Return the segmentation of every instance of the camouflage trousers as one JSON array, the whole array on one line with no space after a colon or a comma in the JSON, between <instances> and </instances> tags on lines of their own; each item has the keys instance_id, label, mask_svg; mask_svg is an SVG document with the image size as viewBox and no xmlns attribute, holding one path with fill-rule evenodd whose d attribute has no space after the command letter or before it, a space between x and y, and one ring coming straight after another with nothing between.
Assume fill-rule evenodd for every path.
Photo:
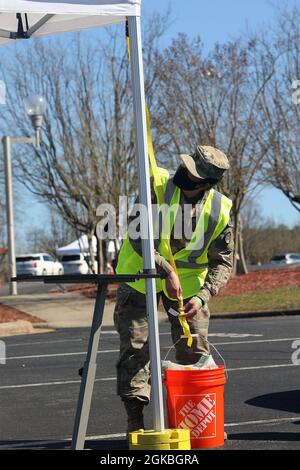
<instances>
[{"instance_id":1,"label":"camouflage trousers","mask_svg":"<svg viewBox=\"0 0 300 470\"><path fill-rule=\"evenodd\" d=\"M125 284L121 284L117 293L117 300L114 315L114 323L120 337L120 352L119 359L117 363L117 393L124 401L133 398L137 398L147 404L150 399L150 377L149 358L148 325L146 310L146 296L138 292ZM188 348L186 339L180 339L182 334L182 329L178 318L168 314L168 316L171 326L171 333L172 339L176 352L176 359L179 364L192 364L197 363L203 353L209 353L209 345L207 340L209 321L209 311L206 305L194 318L188 320L190 328L192 334L198 334L199 336L194 338L192 347ZM157 302L161 297L166 313L171 307L178 311L178 306L177 302L169 300L163 293L157 294ZM185 299L186 304L189 299Z\"/></svg>"}]
</instances>

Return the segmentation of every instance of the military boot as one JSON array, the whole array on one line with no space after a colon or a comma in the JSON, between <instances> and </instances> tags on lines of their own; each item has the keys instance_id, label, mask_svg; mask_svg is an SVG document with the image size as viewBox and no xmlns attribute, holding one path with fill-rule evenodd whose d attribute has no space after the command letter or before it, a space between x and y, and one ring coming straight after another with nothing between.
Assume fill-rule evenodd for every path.
<instances>
[{"instance_id":1,"label":"military boot","mask_svg":"<svg viewBox=\"0 0 300 470\"><path fill-rule=\"evenodd\" d=\"M140 429L144 429L143 412L144 404L142 401L132 398L134 399L124 401L125 408L127 413L128 420L127 425L127 437L130 432L132 432L136 431Z\"/></svg>"}]
</instances>

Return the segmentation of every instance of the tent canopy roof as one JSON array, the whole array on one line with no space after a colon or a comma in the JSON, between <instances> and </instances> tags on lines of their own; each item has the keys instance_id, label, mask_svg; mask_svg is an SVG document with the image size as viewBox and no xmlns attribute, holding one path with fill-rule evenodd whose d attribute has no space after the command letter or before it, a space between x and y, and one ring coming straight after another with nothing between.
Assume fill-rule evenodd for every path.
<instances>
[{"instance_id":1,"label":"tent canopy roof","mask_svg":"<svg viewBox=\"0 0 300 470\"><path fill-rule=\"evenodd\" d=\"M140 4L141 0L58 0L54 1L50 0L0 0L0 45L14 42L17 39L26 39L33 36L40 36L72 31L76 31L104 26L124 21L127 16L140 16Z\"/></svg>"},{"instance_id":2,"label":"tent canopy roof","mask_svg":"<svg viewBox=\"0 0 300 470\"><path fill-rule=\"evenodd\" d=\"M67 245L62 247L56 248L56 254L59 255L75 254L84 253L88 253L89 251L89 246L88 239L86 235L83 235L78 239ZM95 254L97 250L97 241L95 236L93 236L93 250Z\"/></svg>"},{"instance_id":3,"label":"tent canopy roof","mask_svg":"<svg viewBox=\"0 0 300 470\"><path fill-rule=\"evenodd\" d=\"M89 253L89 246L88 239L86 235L82 235L79 239L74 241L67 245L62 247L56 248L56 253L58 256L78 254L81 253ZM109 241L107 249L109 253L115 253L114 241ZM97 252L97 240L94 235L92 241L93 251L95 255ZM1 247L0 249L0 255L1 253Z\"/></svg>"}]
</instances>

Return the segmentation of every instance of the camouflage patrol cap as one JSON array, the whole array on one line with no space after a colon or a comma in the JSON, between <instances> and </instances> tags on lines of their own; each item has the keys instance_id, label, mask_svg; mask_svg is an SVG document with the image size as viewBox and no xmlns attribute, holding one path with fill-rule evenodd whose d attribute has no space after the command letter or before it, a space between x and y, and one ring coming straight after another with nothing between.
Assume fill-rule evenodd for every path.
<instances>
[{"instance_id":1,"label":"camouflage patrol cap","mask_svg":"<svg viewBox=\"0 0 300 470\"><path fill-rule=\"evenodd\" d=\"M193 176L200 179L207 179L207 178L219 180L221 179L225 171L229 169L230 165L227 156L223 152L216 148L209 146L197 146L195 152L191 155L182 154L180 157L184 165Z\"/></svg>"}]
</instances>

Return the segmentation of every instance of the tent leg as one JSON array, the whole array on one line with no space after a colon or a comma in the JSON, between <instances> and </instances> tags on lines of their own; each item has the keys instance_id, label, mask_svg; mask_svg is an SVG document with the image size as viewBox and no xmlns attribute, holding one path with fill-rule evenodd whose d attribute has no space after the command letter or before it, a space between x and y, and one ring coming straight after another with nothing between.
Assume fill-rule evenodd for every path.
<instances>
[{"instance_id":1,"label":"tent leg","mask_svg":"<svg viewBox=\"0 0 300 470\"><path fill-rule=\"evenodd\" d=\"M128 17L130 44L134 104L134 110L136 126L136 145L139 182L139 190L140 202L147 211L141 211L142 245L142 249L144 265L145 270L155 271L155 267L153 233L153 225L151 203L151 194L147 138L145 104L144 81L142 54L141 28L139 17ZM164 431L163 393L162 390L159 335L155 279L146 279L146 290L147 310L149 326L150 359L151 365L151 375L154 427L154 431Z\"/></svg>"},{"instance_id":2,"label":"tent leg","mask_svg":"<svg viewBox=\"0 0 300 470\"><path fill-rule=\"evenodd\" d=\"M95 378L97 365L96 363L102 322L104 310L106 293L108 284L104 283L98 286L96 301L93 318L86 360L84 364L79 396L74 427L73 432L71 448L73 449L80 450L84 449L87 428Z\"/></svg>"}]
</instances>

